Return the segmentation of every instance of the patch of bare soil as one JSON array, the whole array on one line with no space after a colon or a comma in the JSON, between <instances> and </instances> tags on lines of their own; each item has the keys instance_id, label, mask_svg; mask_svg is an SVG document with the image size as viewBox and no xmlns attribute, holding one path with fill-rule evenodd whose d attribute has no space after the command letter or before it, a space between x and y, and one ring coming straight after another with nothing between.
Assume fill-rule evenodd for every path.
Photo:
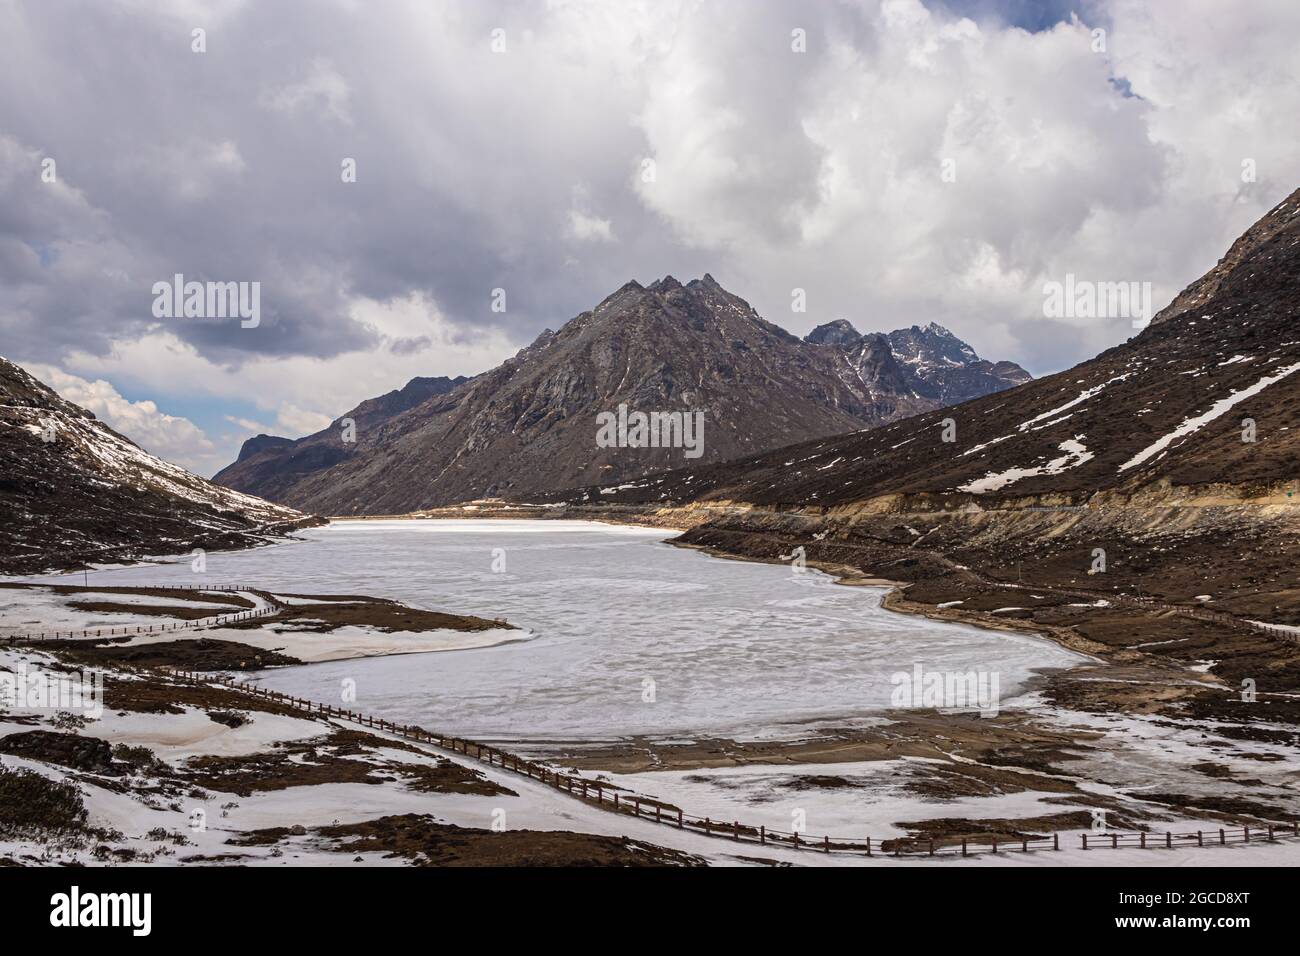
<instances>
[{"instance_id":1,"label":"patch of bare soil","mask_svg":"<svg viewBox=\"0 0 1300 956\"><path fill-rule=\"evenodd\" d=\"M128 644L132 637L101 641L76 640L43 642L40 648L56 651L65 660L87 665L126 665L138 667L167 667L195 671L229 671L301 664L299 659L275 651L258 648L237 642L205 638L180 639L143 644Z\"/></svg>"},{"instance_id":2,"label":"patch of bare soil","mask_svg":"<svg viewBox=\"0 0 1300 956\"><path fill-rule=\"evenodd\" d=\"M1252 819L1261 823L1292 823L1300 820L1300 816L1284 808L1239 797L1218 795L1198 795L1175 793L1147 793L1142 794L1144 800L1177 808L1181 811L1193 810L1212 817L1235 823L1243 819Z\"/></svg>"},{"instance_id":3,"label":"patch of bare soil","mask_svg":"<svg viewBox=\"0 0 1300 956\"><path fill-rule=\"evenodd\" d=\"M899 827L909 831L909 838L882 841L881 850L887 853L897 848L915 851L928 846L932 840L935 847L960 845L963 839L985 845L993 840L1003 843L1047 837L1055 831L1086 829L1094 819L1088 810L1081 811L1013 819L990 819L940 818L898 823ZM1114 825L1127 829L1134 827L1134 821L1108 817Z\"/></svg>"},{"instance_id":4,"label":"patch of bare soil","mask_svg":"<svg viewBox=\"0 0 1300 956\"><path fill-rule=\"evenodd\" d=\"M193 684L185 681L173 681L159 674L146 672L136 679L110 672L106 673L104 689L105 695L104 705L107 710L149 713L181 714L185 706L195 707L206 711L259 711L306 719L303 711L267 698L255 697L223 687Z\"/></svg>"},{"instance_id":5,"label":"patch of bare soil","mask_svg":"<svg viewBox=\"0 0 1300 956\"><path fill-rule=\"evenodd\" d=\"M502 832L461 827L440 823L431 815L405 814L357 823L320 827L313 832L330 842L327 847L341 853L379 853L403 857L423 866L552 867L624 867L703 866L707 863L699 857L625 837L614 837L562 831L509 830ZM254 831L253 838L277 842L291 834L284 828L268 831Z\"/></svg>"},{"instance_id":6,"label":"patch of bare soil","mask_svg":"<svg viewBox=\"0 0 1300 956\"><path fill-rule=\"evenodd\" d=\"M182 599L193 602L202 602L238 608L242 610L254 608L255 604L241 595L229 592L196 590L185 588L118 586L96 586L33 584L17 582L0 582L0 588L47 590L59 595L93 594L118 594L154 597L166 599ZM136 610L138 605L129 605L130 610Z\"/></svg>"},{"instance_id":7,"label":"patch of bare soil","mask_svg":"<svg viewBox=\"0 0 1300 956\"><path fill-rule=\"evenodd\" d=\"M111 602L107 601L69 601L66 606L74 609L88 612L160 617L164 617L181 620L196 620L233 613L244 608L234 605L215 605L210 609L171 605L153 605Z\"/></svg>"},{"instance_id":8,"label":"patch of bare soil","mask_svg":"<svg viewBox=\"0 0 1300 956\"><path fill-rule=\"evenodd\" d=\"M101 739L56 731L32 730L0 737L0 753L36 760L87 772L113 775L122 773L122 769L113 765L111 745Z\"/></svg>"},{"instance_id":9,"label":"patch of bare soil","mask_svg":"<svg viewBox=\"0 0 1300 956\"><path fill-rule=\"evenodd\" d=\"M209 755L193 758L183 767L187 782L205 789L232 793L246 797L254 793L330 783L400 783L422 792L455 793L482 795L515 795L512 791L493 783L475 770L441 758L432 766L386 761L373 756L375 748L391 746L389 741L351 730L340 730L322 739L283 743L264 753L235 757Z\"/></svg>"},{"instance_id":10,"label":"patch of bare soil","mask_svg":"<svg viewBox=\"0 0 1300 956\"><path fill-rule=\"evenodd\" d=\"M399 602L365 597L354 599L288 606L275 614L228 624L233 629L276 629L277 625L292 625L292 630L326 633L345 626L359 626L385 632L422 632L440 630L472 632L513 627L504 621L495 621L473 616L452 614L413 608Z\"/></svg>"},{"instance_id":11,"label":"patch of bare soil","mask_svg":"<svg viewBox=\"0 0 1300 956\"><path fill-rule=\"evenodd\" d=\"M76 785L66 781L51 780L34 771L23 768L11 769L0 766L0 836L17 837L46 834L68 835L82 833L86 828L87 812L79 790Z\"/></svg>"},{"instance_id":12,"label":"patch of bare soil","mask_svg":"<svg viewBox=\"0 0 1300 956\"><path fill-rule=\"evenodd\" d=\"M1000 767L969 763L956 763L945 765L933 764L919 767L907 779L904 785L906 790L928 799L949 799L1025 792L1062 793L1078 793L1078 787L1068 779L1004 769ZM992 763L1008 758L1006 754L990 754L985 759ZM1049 771L1053 769L1050 765L1044 765L1044 769Z\"/></svg>"}]
</instances>

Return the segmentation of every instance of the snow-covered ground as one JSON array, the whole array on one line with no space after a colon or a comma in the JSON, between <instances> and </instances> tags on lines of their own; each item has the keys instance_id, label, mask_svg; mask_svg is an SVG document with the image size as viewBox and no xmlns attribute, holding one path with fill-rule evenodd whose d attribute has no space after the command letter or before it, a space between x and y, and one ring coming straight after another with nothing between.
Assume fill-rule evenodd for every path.
<instances>
[{"instance_id":1,"label":"snow-covered ground","mask_svg":"<svg viewBox=\"0 0 1300 956\"><path fill-rule=\"evenodd\" d=\"M501 820L507 829L560 830L627 837L696 854L716 865L752 865L756 859L806 866L1045 866L1079 864L1115 866L1196 865L1286 865L1300 860L1300 842L1217 848L1080 850L1077 833L1062 834L1061 851L983 853L964 860L954 856L888 858L736 843L601 810L527 778L461 756L426 748L420 753L384 746L359 760L427 766L450 757L517 794L480 795L418 792L402 784L328 783L257 792L245 797L214 791L177 798L155 796L146 789L123 788L121 777L100 782L94 775L76 775L93 826L121 832L111 845L155 856L154 864L171 864L181 857L237 855L241 865L352 865L358 854L366 866L402 863L378 853L336 853L320 847L310 832L273 846L233 846L226 841L252 830L357 823L389 815L419 813L462 827L486 829ZM910 761L748 768L613 776L615 782L668 798L689 798L694 811L730 820L738 803L746 806L746 821L789 831L795 811L804 811L807 834L887 836L897 832L890 820L962 815L971 818L1030 815L1051 810L1033 794L1011 794L989 800L923 801L901 795L895 777ZM318 740L343 724L249 710L247 723L233 729L188 706L180 714L104 713L77 732L113 743L147 747L173 767L201 755L236 757L268 752L285 742ZM75 850L28 842L0 841L0 856L45 855L46 862L94 862L87 845ZM799 776L825 773L847 778L854 787L800 792L791 783ZM51 779L66 779L67 771L43 762L3 754L0 765L33 770ZM30 650L0 649L0 668L40 667L44 656ZM20 718L33 715L48 719L50 712L18 706L0 724L0 736L34 729ZM1188 817L1171 822L1170 829L1215 831L1217 823ZM182 834L187 843L179 847L156 833ZM196 811L202 811L202 827L196 827Z\"/></svg>"},{"instance_id":2,"label":"snow-covered ground","mask_svg":"<svg viewBox=\"0 0 1300 956\"><path fill-rule=\"evenodd\" d=\"M268 610L271 603L252 590L231 593L249 604L226 605L174 597L155 597L145 594L90 592L57 593L46 587L16 589L0 589L0 635L67 632L77 639L85 631L90 639L96 639L97 632L130 631L151 625L159 630L134 635L121 643L125 646L148 645L198 637L238 642L264 650L277 651L309 663L487 647L530 639L531 635L525 629L499 628L474 632L451 630L385 632L361 626L344 625L325 632L312 631L312 620L303 618L292 623L267 623L253 629L204 626L200 630L162 630L184 619L155 615L145 616L122 612L89 611L72 605L83 601L175 608L203 608L217 615ZM297 606L315 603L351 603L276 597L282 605ZM204 624L200 621L188 622L196 626Z\"/></svg>"},{"instance_id":3,"label":"snow-covered ground","mask_svg":"<svg viewBox=\"0 0 1300 956\"><path fill-rule=\"evenodd\" d=\"M120 612L90 611L70 606L77 602L156 606L174 608L200 608L211 611L215 615L245 611L246 607L172 597L156 597L145 595L117 593L83 592L60 594L46 588L0 588L0 637L32 633L122 628L131 628L158 624L164 619L158 616ZM67 583L80 584L80 574L75 580L69 579Z\"/></svg>"}]
</instances>

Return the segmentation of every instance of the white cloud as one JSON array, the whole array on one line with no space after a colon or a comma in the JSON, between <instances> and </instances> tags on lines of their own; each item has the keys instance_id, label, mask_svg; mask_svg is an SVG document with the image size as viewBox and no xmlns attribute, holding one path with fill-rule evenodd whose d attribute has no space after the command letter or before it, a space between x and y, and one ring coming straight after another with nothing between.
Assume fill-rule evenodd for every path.
<instances>
[{"instance_id":1,"label":"white cloud","mask_svg":"<svg viewBox=\"0 0 1300 956\"><path fill-rule=\"evenodd\" d=\"M327 415L303 409L291 403L285 403L280 406L277 416L277 433L283 436L296 438L322 430L330 424L332 419Z\"/></svg>"},{"instance_id":2,"label":"white cloud","mask_svg":"<svg viewBox=\"0 0 1300 956\"><path fill-rule=\"evenodd\" d=\"M243 430L246 431L259 434L266 433L270 431L269 427L257 421L243 417L231 415L224 415L225 420Z\"/></svg>"},{"instance_id":3,"label":"white cloud","mask_svg":"<svg viewBox=\"0 0 1300 956\"><path fill-rule=\"evenodd\" d=\"M248 435L264 432L295 438L319 430L363 400L397 388L416 376L472 374L495 366L520 348L497 332L465 339L427 298L418 295L386 302L360 298L351 303L353 319L370 330L384 346L375 351L355 350L329 358L266 356L235 366L212 361L156 323L146 336L115 342L104 356L76 350L66 353L65 367L83 375L109 379L164 398L168 396L249 402L275 419L271 425L240 415L225 415L225 419ZM427 338L429 347L411 352L390 348L394 343ZM221 466L234 459L233 451Z\"/></svg>"},{"instance_id":4,"label":"white cloud","mask_svg":"<svg viewBox=\"0 0 1300 956\"><path fill-rule=\"evenodd\" d=\"M572 238L582 241L589 241L612 242L614 238L611 221L586 214L577 210L570 210L569 217L569 224L567 234Z\"/></svg>"},{"instance_id":5,"label":"white cloud","mask_svg":"<svg viewBox=\"0 0 1300 956\"><path fill-rule=\"evenodd\" d=\"M207 474L219 459L215 445L200 428L188 419L161 412L155 402L150 400L129 401L104 379L88 380L49 365L29 364L27 370L54 389L63 398L91 411L101 420L151 453L179 464L196 473Z\"/></svg>"},{"instance_id":6,"label":"white cloud","mask_svg":"<svg viewBox=\"0 0 1300 956\"><path fill-rule=\"evenodd\" d=\"M286 112L294 112L310 106L345 123L351 123L349 104L351 90L347 81L327 58L317 57L311 63L307 74L301 81L287 84L275 90L267 92L262 98L262 103L270 109Z\"/></svg>"}]
</instances>

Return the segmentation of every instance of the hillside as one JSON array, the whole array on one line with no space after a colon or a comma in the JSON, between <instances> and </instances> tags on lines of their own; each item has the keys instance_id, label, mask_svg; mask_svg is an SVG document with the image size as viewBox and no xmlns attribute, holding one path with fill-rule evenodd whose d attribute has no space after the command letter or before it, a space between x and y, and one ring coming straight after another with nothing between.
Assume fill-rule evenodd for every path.
<instances>
[{"instance_id":1,"label":"hillside","mask_svg":"<svg viewBox=\"0 0 1300 956\"><path fill-rule=\"evenodd\" d=\"M63 399L16 364L0 358L0 573L22 573L76 567L89 562L117 562L154 554L173 554L197 547L207 549L244 547L313 520L298 512L214 484L149 454L96 419L92 413Z\"/></svg>"}]
</instances>

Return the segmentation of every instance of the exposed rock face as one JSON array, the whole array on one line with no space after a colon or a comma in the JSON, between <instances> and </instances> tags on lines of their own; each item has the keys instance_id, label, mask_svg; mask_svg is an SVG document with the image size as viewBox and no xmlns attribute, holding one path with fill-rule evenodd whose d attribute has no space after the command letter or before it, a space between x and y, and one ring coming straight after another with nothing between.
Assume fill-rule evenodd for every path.
<instances>
[{"instance_id":1,"label":"exposed rock face","mask_svg":"<svg viewBox=\"0 0 1300 956\"><path fill-rule=\"evenodd\" d=\"M214 484L151 455L97 420L92 413L62 398L17 365L0 358L0 574L73 567L85 562L114 562L151 554L175 553L197 547L212 549L246 546L310 520L301 513Z\"/></svg>"},{"instance_id":2,"label":"exposed rock face","mask_svg":"<svg viewBox=\"0 0 1300 956\"><path fill-rule=\"evenodd\" d=\"M885 334L877 333L861 334L846 320L840 319L817 327L804 339L811 344L832 346L843 351L864 388L873 394L907 394L940 405L949 405L1025 383L1031 380L1029 373L1012 362L993 363L980 359L971 347L941 326L933 322L925 327L914 326Z\"/></svg>"},{"instance_id":3,"label":"exposed rock face","mask_svg":"<svg viewBox=\"0 0 1300 956\"><path fill-rule=\"evenodd\" d=\"M1167 306L1152 318L1151 325L1163 323L1187 311L1208 305L1209 301L1218 296L1223 286L1245 261L1253 261L1262 266L1274 262L1274 253L1281 251L1275 239L1283 232L1294 237L1297 214L1300 214L1300 189L1280 203L1238 238L1213 268L1186 288ZM1286 266L1285 259L1278 259L1276 265ZM1292 256L1289 265L1294 269L1295 262Z\"/></svg>"},{"instance_id":4,"label":"exposed rock face","mask_svg":"<svg viewBox=\"0 0 1300 956\"><path fill-rule=\"evenodd\" d=\"M264 434L259 434L253 438L247 439L241 447L237 460L242 461L264 452L275 452L282 451L294 443L292 439Z\"/></svg>"},{"instance_id":5,"label":"exposed rock face","mask_svg":"<svg viewBox=\"0 0 1300 956\"><path fill-rule=\"evenodd\" d=\"M399 513L491 495L526 497L591 483L614 487L686 461L682 447L602 447L597 443L598 416L625 407L631 412L701 412L704 424L701 462L720 461L801 439L865 429L939 405L946 389L929 383L922 395L909 383L928 381L929 367L899 365L886 336L861 336L846 322L822 328L805 342L761 318L750 306L707 275L684 285L669 275L647 286L632 281L557 331L548 330L502 366L468 380L453 380L421 400L414 386L365 403L345 416L356 421L356 443L345 442L339 423L291 444L260 447L215 476L220 483L323 514ZM988 389L1007 387L1013 378L984 375Z\"/></svg>"}]
</instances>

